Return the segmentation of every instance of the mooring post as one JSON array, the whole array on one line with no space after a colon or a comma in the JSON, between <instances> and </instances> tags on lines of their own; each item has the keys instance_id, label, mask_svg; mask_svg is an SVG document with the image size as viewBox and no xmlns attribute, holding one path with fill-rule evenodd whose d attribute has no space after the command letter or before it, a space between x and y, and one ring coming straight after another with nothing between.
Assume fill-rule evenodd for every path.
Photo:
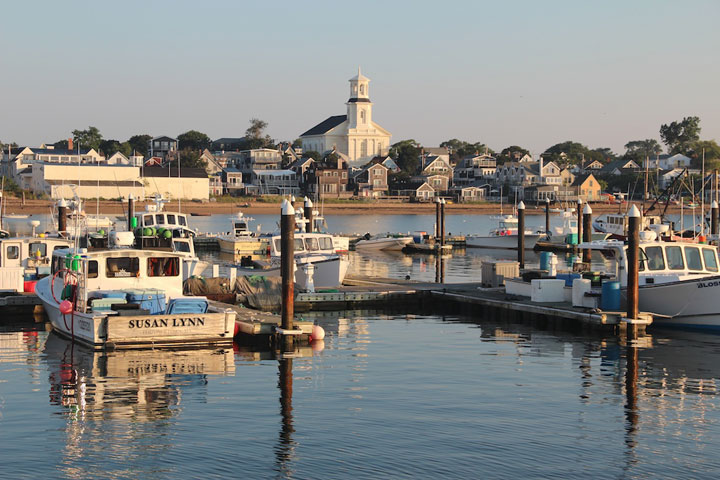
<instances>
[{"instance_id":1,"label":"mooring post","mask_svg":"<svg viewBox=\"0 0 720 480\"><path fill-rule=\"evenodd\" d=\"M440 236L440 198L436 196L435 200L436 210L436 215L435 228L434 237L436 241L438 241Z\"/></svg>"},{"instance_id":2,"label":"mooring post","mask_svg":"<svg viewBox=\"0 0 720 480\"><path fill-rule=\"evenodd\" d=\"M588 202L583 209L583 237L582 241L588 243L592 241L592 228L591 224L592 214L592 210ZM591 263L591 249L583 249L583 263Z\"/></svg>"},{"instance_id":3,"label":"mooring post","mask_svg":"<svg viewBox=\"0 0 720 480\"><path fill-rule=\"evenodd\" d=\"M290 450L293 444L292 436L294 430L292 399L293 395L293 358L280 358L278 362L279 372L279 381L281 413L282 422L281 435L281 449L289 450L281 453L283 458L292 458L292 454Z\"/></svg>"},{"instance_id":4,"label":"mooring post","mask_svg":"<svg viewBox=\"0 0 720 480\"><path fill-rule=\"evenodd\" d=\"M628 225L627 272L627 317L630 319L637 319L639 311L639 241L640 219L640 212L634 204L628 215L629 221Z\"/></svg>"},{"instance_id":5,"label":"mooring post","mask_svg":"<svg viewBox=\"0 0 720 480\"><path fill-rule=\"evenodd\" d=\"M583 204L582 199L578 195L577 204L577 241L578 245L583 241L582 232L583 228L582 227L582 206Z\"/></svg>"},{"instance_id":6,"label":"mooring post","mask_svg":"<svg viewBox=\"0 0 720 480\"><path fill-rule=\"evenodd\" d=\"M66 201L63 199L61 199L58 204L58 232L61 237L67 237L67 211L68 207Z\"/></svg>"},{"instance_id":7,"label":"mooring post","mask_svg":"<svg viewBox=\"0 0 720 480\"><path fill-rule=\"evenodd\" d=\"M446 202L445 199L441 199L440 202L440 242L441 250L445 243L445 206Z\"/></svg>"},{"instance_id":8,"label":"mooring post","mask_svg":"<svg viewBox=\"0 0 720 480\"><path fill-rule=\"evenodd\" d=\"M134 197L131 193L128 198L128 231L132 231L134 227L133 225L134 211Z\"/></svg>"},{"instance_id":9,"label":"mooring post","mask_svg":"<svg viewBox=\"0 0 720 480\"><path fill-rule=\"evenodd\" d=\"M525 237L525 204L521 200L517 207L518 215L517 249L518 249L517 257L520 269L524 269Z\"/></svg>"},{"instance_id":10,"label":"mooring post","mask_svg":"<svg viewBox=\"0 0 720 480\"><path fill-rule=\"evenodd\" d=\"M295 210L290 201L284 200L281 207L281 271L282 293L282 304L281 327L285 330L293 330L294 302L294 271L295 267L294 250ZM293 343L293 339L292 335L283 335L283 344L284 348L292 348Z\"/></svg>"},{"instance_id":11,"label":"mooring post","mask_svg":"<svg viewBox=\"0 0 720 480\"><path fill-rule=\"evenodd\" d=\"M711 207L711 233L715 238L713 239L717 240L718 231L719 225L719 219L720 211L717 200L713 200Z\"/></svg>"},{"instance_id":12,"label":"mooring post","mask_svg":"<svg viewBox=\"0 0 720 480\"><path fill-rule=\"evenodd\" d=\"M306 226L305 231L311 233L314 231L313 220L313 202L307 197L305 197L304 202L304 217L306 221Z\"/></svg>"},{"instance_id":13,"label":"mooring post","mask_svg":"<svg viewBox=\"0 0 720 480\"><path fill-rule=\"evenodd\" d=\"M546 234L549 238L550 236L550 199L546 197L545 200L545 228Z\"/></svg>"}]
</instances>

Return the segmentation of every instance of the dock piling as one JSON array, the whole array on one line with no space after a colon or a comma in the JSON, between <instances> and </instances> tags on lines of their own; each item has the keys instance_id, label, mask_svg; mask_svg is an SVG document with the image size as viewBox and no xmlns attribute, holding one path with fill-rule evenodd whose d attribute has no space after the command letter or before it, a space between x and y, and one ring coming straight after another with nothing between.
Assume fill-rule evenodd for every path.
<instances>
[{"instance_id":1,"label":"dock piling","mask_svg":"<svg viewBox=\"0 0 720 480\"><path fill-rule=\"evenodd\" d=\"M58 232L61 237L67 237L67 212L68 206L64 199L61 199L58 205Z\"/></svg>"},{"instance_id":2,"label":"dock piling","mask_svg":"<svg viewBox=\"0 0 720 480\"><path fill-rule=\"evenodd\" d=\"M282 329L286 331L294 330L293 322L294 312L294 269L295 265L294 254L294 244L295 212L294 208L290 202L284 200L281 207L281 268L282 290L282 302L281 325ZM291 349L293 344L293 339L292 335L283 335L283 348Z\"/></svg>"},{"instance_id":3,"label":"dock piling","mask_svg":"<svg viewBox=\"0 0 720 480\"><path fill-rule=\"evenodd\" d=\"M128 226L128 231L132 231L133 229L133 220L135 211L134 206L134 197L131 193L128 198L128 220L127 224Z\"/></svg>"},{"instance_id":4,"label":"dock piling","mask_svg":"<svg viewBox=\"0 0 720 480\"><path fill-rule=\"evenodd\" d=\"M440 242L441 250L445 243L445 207L446 201L442 198L440 201Z\"/></svg>"},{"instance_id":5,"label":"dock piling","mask_svg":"<svg viewBox=\"0 0 720 480\"><path fill-rule=\"evenodd\" d=\"M518 239L517 248L518 251L517 256L520 270L524 269L525 249L525 204L521 200L517 207L518 215L518 226L517 241Z\"/></svg>"},{"instance_id":6,"label":"dock piling","mask_svg":"<svg viewBox=\"0 0 720 480\"><path fill-rule=\"evenodd\" d=\"M627 259L628 263L627 268L627 317L630 319L637 319L639 311L639 241L640 219L640 212L634 204L628 215L629 220L628 225L628 242ZM629 324L628 331L631 329Z\"/></svg>"},{"instance_id":7,"label":"dock piling","mask_svg":"<svg viewBox=\"0 0 720 480\"><path fill-rule=\"evenodd\" d=\"M582 233L583 233L582 222L583 218L582 217L582 207L583 203L581 198L578 195L577 204L577 244L581 243L583 238Z\"/></svg>"},{"instance_id":8,"label":"dock piling","mask_svg":"<svg viewBox=\"0 0 720 480\"><path fill-rule=\"evenodd\" d=\"M717 200L713 200L711 207L711 233L717 241L717 237L719 228L719 219L720 211Z\"/></svg>"},{"instance_id":9,"label":"dock piling","mask_svg":"<svg viewBox=\"0 0 720 480\"><path fill-rule=\"evenodd\" d=\"M440 217L440 198L436 196L435 200L436 210L436 214L435 229L434 236L436 240L440 237L440 222L441 224Z\"/></svg>"},{"instance_id":10,"label":"dock piling","mask_svg":"<svg viewBox=\"0 0 720 480\"><path fill-rule=\"evenodd\" d=\"M546 197L545 200L545 228L546 234L549 238L550 234L550 199Z\"/></svg>"},{"instance_id":11,"label":"dock piling","mask_svg":"<svg viewBox=\"0 0 720 480\"><path fill-rule=\"evenodd\" d=\"M306 224L305 231L309 233L313 233L313 202L307 197L305 197L304 202L304 216L306 220Z\"/></svg>"},{"instance_id":12,"label":"dock piling","mask_svg":"<svg viewBox=\"0 0 720 480\"><path fill-rule=\"evenodd\" d=\"M583 232L583 236L582 241L588 243L592 241L592 228L591 224L592 214L592 209L588 202L583 209L582 219L583 227L582 225ZM591 263L591 249L583 249L583 263Z\"/></svg>"}]
</instances>

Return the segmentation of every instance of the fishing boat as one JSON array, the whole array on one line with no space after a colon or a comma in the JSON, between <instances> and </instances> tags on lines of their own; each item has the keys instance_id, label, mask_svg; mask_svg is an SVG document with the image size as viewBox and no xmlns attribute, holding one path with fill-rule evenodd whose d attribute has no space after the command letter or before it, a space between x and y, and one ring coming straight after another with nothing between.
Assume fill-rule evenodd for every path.
<instances>
[{"instance_id":1,"label":"fishing boat","mask_svg":"<svg viewBox=\"0 0 720 480\"><path fill-rule=\"evenodd\" d=\"M71 244L70 240L58 237L49 237L42 234L41 236L11 237L0 240L0 290L16 292L33 292L36 281L50 273L50 262L52 253L57 250L68 248Z\"/></svg>"},{"instance_id":2,"label":"fishing boat","mask_svg":"<svg viewBox=\"0 0 720 480\"><path fill-rule=\"evenodd\" d=\"M402 249L413 242L413 236L392 235L394 234L377 235L373 236L368 233L355 244L355 251L402 251Z\"/></svg>"},{"instance_id":3,"label":"fishing boat","mask_svg":"<svg viewBox=\"0 0 720 480\"><path fill-rule=\"evenodd\" d=\"M183 296L183 264L189 254L172 250L173 238L157 237L157 246L153 247L131 232L110 232L107 246L82 248L77 245L53 252L51 263L51 274L39 280L34 289L43 305L54 330L63 336L96 349L131 348L149 348L175 346L219 345L231 346L236 314L232 309L221 309L210 306L206 297Z\"/></svg>"},{"instance_id":4,"label":"fishing boat","mask_svg":"<svg viewBox=\"0 0 720 480\"><path fill-rule=\"evenodd\" d=\"M185 237L193 237L197 235L197 231L189 226L187 215L178 211L165 211L164 204L168 202L160 195L156 195L152 197L152 202L147 204L144 212L136 213L134 216L136 225L128 227L136 228L160 230L167 230L172 232L174 236Z\"/></svg>"},{"instance_id":5,"label":"fishing boat","mask_svg":"<svg viewBox=\"0 0 720 480\"><path fill-rule=\"evenodd\" d=\"M656 231L641 231L640 238L639 292L639 310L658 314L652 324L699 328L720 329L720 274L717 247L710 245L668 241L659 239ZM579 244L579 248L601 251L605 257L613 260L608 274L610 279L618 280L624 293L627 285L627 268L628 264L626 243L618 240L604 240Z\"/></svg>"},{"instance_id":6,"label":"fishing boat","mask_svg":"<svg viewBox=\"0 0 720 480\"><path fill-rule=\"evenodd\" d=\"M336 254L337 253L346 254L349 252L349 237L329 232L327 221L320 210L312 210L312 232L324 233L331 235ZM296 227L298 232L308 232L309 219L305 218L304 213L304 208L298 208L296 211ZM305 200L311 209L313 206L312 202L306 198Z\"/></svg>"},{"instance_id":7,"label":"fishing boat","mask_svg":"<svg viewBox=\"0 0 720 480\"><path fill-rule=\"evenodd\" d=\"M626 213L603 214L593 219L592 224L593 228L599 232L609 234L613 238L623 240L626 238L627 228L628 222ZM645 230L649 229L650 225L662 223L661 217L657 215L643 215L640 229Z\"/></svg>"},{"instance_id":8,"label":"fishing boat","mask_svg":"<svg viewBox=\"0 0 720 480\"><path fill-rule=\"evenodd\" d=\"M294 251L296 268L295 273L295 283L306 288L311 285L315 288L333 288L341 286L348 269L349 261L346 255L337 254L330 234L295 232L294 237ZM237 274L244 275L280 276L281 254L281 235L275 235L270 238L270 256L268 261L253 261L240 264Z\"/></svg>"},{"instance_id":9,"label":"fishing boat","mask_svg":"<svg viewBox=\"0 0 720 480\"><path fill-rule=\"evenodd\" d=\"M518 243L518 229L519 231L518 218L514 215L506 215L498 216L498 227L490 231L488 235L466 235L466 247L501 249L517 249ZM525 228L525 249L533 249L538 240L544 235L544 231Z\"/></svg>"},{"instance_id":10,"label":"fishing boat","mask_svg":"<svg viewBox=\"0 0 720 480\"><path fill-rule=\"evenodd\" d=\"M222 234L217 237L218 244L221 252L241 256L255 256L266 255L269 244L269 238L258 235L249 228L249 222L254 219L245 216L241 211L235 216L230 219L231 229L227 234Z\"/></svg>"}]
</instances>

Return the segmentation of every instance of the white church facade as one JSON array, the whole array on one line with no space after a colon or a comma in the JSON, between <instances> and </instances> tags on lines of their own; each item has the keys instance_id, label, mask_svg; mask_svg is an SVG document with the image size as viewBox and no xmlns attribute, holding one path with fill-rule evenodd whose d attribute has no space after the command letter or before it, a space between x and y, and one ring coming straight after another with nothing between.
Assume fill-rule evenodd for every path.
<instances>
[{"instance_id":1,"label":"white church facade","mask_svg":"<svg viewBox=\"0 0 720 480\"><path fill-rule=\"evenodd\" d=\"M376 156L386 156L389 150L391 134L372 120L372 103L369 97L369 85L370 79L362 75L358 68L358 74L349 80L350 84L350 97L347 103L347 114L332 116L300 135L303 151L316 151L320 153L333 150L347 157L352 166L363 165Z\"/></svg>"}]
</instances>

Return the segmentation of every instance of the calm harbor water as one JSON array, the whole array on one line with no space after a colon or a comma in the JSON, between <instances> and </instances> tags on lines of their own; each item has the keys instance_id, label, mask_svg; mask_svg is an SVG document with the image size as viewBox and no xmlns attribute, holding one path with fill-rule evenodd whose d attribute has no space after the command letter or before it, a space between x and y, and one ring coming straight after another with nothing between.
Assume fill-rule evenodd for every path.
<instances>
[{"instance_id":1,"label":"calm harbor water","mask_svg":"<svg viewBox=\"0 0 720 480\"><path fill-rule=\"evenodd\" d=\"M90 352L48 332L43 319L5 317L0 323L0 469L4 478L228 478L579 478L717 478L720 474L720 403L717 384L720 373L720 335L652 328L636 345L627 346L622 338L547 329L493 317L481 309L464 315L440 311L404 312L350 311L301 314L326 328L324 343L300 348L292 359L281 359L272 352L237 346L232 350ZM351 252L351 273L433 281L436 265L434 257L421 255L364 255ZM327 219L331 230L364 232L432 230L433 216L350 216ZM446 281L475 281L484 258L514 258L515 253L468 249L445 258ZM453 233L483 232L493 227L493 220L481 216L447 217ZM193 226L208 231L226 230L229 216L193 217ZM475 230L459 229L469 223ZM271 217L256 220L271 224ZM545 219L532 217L539 226Z\"/></svg>"},{"instance_id":2,"label":"calm harbor water","mask_svg":"<svg viewBox=\"0 0 720 480\"><path fill-rule=\"evenodd\" d=\"M601 338L540 329L484 317L483 311L471 316L384 314L367 310L309 315L328 331L323 346L302 348L292 360L277 359L270 351L216 350L92 353L21 319L0 331L0 463L4 478L214 478L242 476L248 478L600 478L716 478L720 472L720 418L717 379L720 373L720 337L688 332L655 330L638 347L627 347L615 337Z\"/></svg>"}]
</instances>

